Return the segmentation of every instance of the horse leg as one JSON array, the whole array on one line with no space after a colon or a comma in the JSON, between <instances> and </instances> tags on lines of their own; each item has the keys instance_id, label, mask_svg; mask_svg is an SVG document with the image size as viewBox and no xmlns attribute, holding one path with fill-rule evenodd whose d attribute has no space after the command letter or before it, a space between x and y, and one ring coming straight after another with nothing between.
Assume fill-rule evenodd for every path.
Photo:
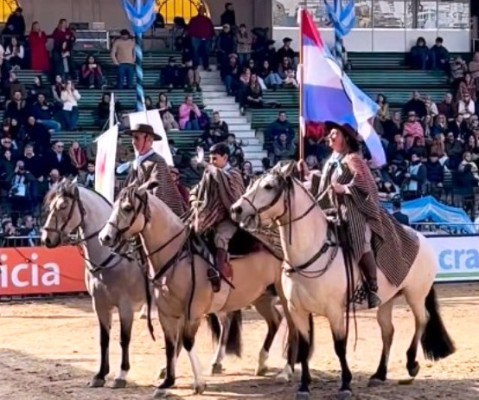
<instances>
[{"instance_id":1,"label":"horse leg","mask_svg":"<svg viewBox=\"0 0 479 400\"><path fill-rule=\"evenodd\" d=\"M193 372L194 378L193 388L195 396L201 394L205 391L206 387L206 382L203 376L202 372L202 368L199 360L194 349L195 339L201 320L197 320L186 323L183 329L183 347L187 350Z\"/></svg>"},{"instance_id":2,"label":"horse leg","mask_svg":"<svg viewBox=\"0 0 479 400\"><path fill-rule=\"evenodd\" d=\"M115 379L113 384L113 388L122 388L126 387L126 380L128 373L130 369L129 352L129 347L131 338L131 334L134 316L133 308L130 303L119 306L120 330L120 343L122 351L121 366L119 375Z\"/></svg>"},{"instance_id":3,"label":"horse leg","mask_svg":"<svg viewBox=\"0 0 479 400\"><path fill-rule=\"evenodd\" d=\"M165 366L163 367L161 367L159 373L157 374L157 378L158 380L162 380L165 379L166 375L167 367ZM179 334L178 336L176 346L176 358L178 358L181 352L182 347L180 341Z\"/></svg>"},{"instance_id":4,"label":"horse leg","mask_svg":"<svg viewBox=\"0 0 479 400\"><path fill-rule=\"evenodd\" d=\"M267 334L261 350L259 354L258 364L255 371L255 376L264 376L268 369L266 364L269 354L269 352L275 336L281 323L282 317L278 310L276 308L274 304L276 297L266 293L253 303L253 304L258 312L266 321L268 328Z\"/></svg>"},{"instance_id":5,"label":"horse leg","mask_svg":"<svg viewBox=\"0 0 479 400\"><path fill-rule=\"evenodd\" d=\"M352 374L349 368L346 356L347 350L347 341L345 325L345 320L342 307L340 307L339 312L335 312L333 315L329 315L328 317L330 324L334 342L335 352L340 362L342 372L341 379L342 380L338 398L342 400L352 398L352 391L351 386Z\"/></svg>"},{"instance_id":6,"label":"horse leg","mask_svg":"<svg viewBox=\"0 0 479 400\"><path fill-rule=\"evenodd\" d=\"M174 386L176 378L176 370L175 372L177 357L177 346L180 321L175 318L167 317L159 313L160 324L161 324L163 330L165 342L166 362L166 375L164 379L156 389L154 393L154 398L162 398L168 396L167 388L168 389Z\"/></svg>"},{"instance_id":7,"label":"horse leg","mask_svg":"<svg viewBox=\"0 0 479 400\"><path fill-rule=\"evenodd\" d=\"M222 313L215 314L219 325L219 335L217 341L217 349L213 358L211 365L211 375L220 375L223 371L222 362L226 354L226 347L231 323L231 319L230 314ZM215 318L215 316L211 314L210 318Z\"/></svg>"},{"instance_id":8,"label":"horse leg","mask_svg":"<svg viewBox=\"0 0 479 400\"><path fill-rule=\"evenodd\" d=\"M301 382L296 394L296 400L308 400L310 397L310 391L309 386L311 383L311 376L309 366L309 362L314 346L314 327L312 314L306 314L300 318L298 314L293 314L294 321L298 321L298 317L302 320L298 326L307 326L308 328L307 336L305 336L306 331L299 334L298 343L297 356L301 366Z\"/></svg>"},{"instance_id":9,"label":"horse leg","mask_svg":"<svg viewBox=\"0 0 479 400\"><path fill-rule=\"evenodd\" d=\"M420 369L420 365L416 359L417 357L418 344L424 332L427 321L427 316L425 306L425 301L423 297L419 300L414 298L412 294L405 290L404 292L407 302L410 307L415 319L415 331L411 342L406 354L407 354L407 362L406 367L411 378L415 378L418 374Z\"/></svg>"},{"instance_id":10,"label":"horse leg","mask_svg":"<svg viewBox=\"0 0 479 400\"><path fill-rule=\"evenodd\" d=\"M377 318L381 331L383 346L380 362L376 372L370 377L369 386L371 387L379 385L386 381L387 377L387 371L389 356L394 334L394 327L392 323L392 311L394 303L394 299L392 299L378 307Z\"/></svg>"},{"instance_id":11,"label":"horse leg","mask_svg":"<svg viewBox=\"0 0 479 400\"><path fill-rule=\"evenodd\" d=\"M110 305L106 305L106 302L101 302L97 299L93 298L93 307L97 315L100 329L100 364L99 371L94 376L88 386L92 388L103 387L105 384L105 379L109 372L110 367L109 364L109 350L110 334L112 318L112 309Z\"/></svg>"}]
</instances>

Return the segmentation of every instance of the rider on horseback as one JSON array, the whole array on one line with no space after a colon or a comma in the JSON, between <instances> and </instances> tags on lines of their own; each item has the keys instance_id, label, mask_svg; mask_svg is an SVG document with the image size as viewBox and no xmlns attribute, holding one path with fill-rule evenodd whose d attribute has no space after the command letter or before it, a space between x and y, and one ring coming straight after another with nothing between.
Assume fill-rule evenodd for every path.
<instances>
[{"instance_id":1,"label":"rider on horseback","mask_svg":"<svg viewBox=\"0 0 479 400\"><path fill-rule=\"evenodd\" d=\"M210 164L207 164L202 180L190 193L190 203L195 211L198 222L195 227L196 232L200 234L211 228L214 230L214 243L216 247L216 263L218 270L210 269L208 275L212 283L213 291L218 292L221 284L220 273L226 278L232 278L231 268L228 262L228 245L238 228L231 220L229 216L229 210L232 204L239 199L245 190L241 173L229 164L229 147L223 143L218 143L210 148Z\"/></svg>"},{"instance_id":2,"label":"rider on horseback","mask_svg":"<svg viewBox=\"0 0 479 400\"><path fill-rule=\"evenodd\" d=\"M333 153L324 166L319 180L318 175L304 171L311 182L311 190L318 199L320 206L329 215L332 211L336 214L341 213L340 220L346 221L351 239L352 255L353 260L357 262L364 276L368 286L368 304L369 308L377 307L380 302L378 295L377 270L378 266L377 261L380 257L383 266L388 261L395 264L395 269L408 268L406 260L417 254L417 241L386 213L380 204L377 186L368 166L361 154L357 133L351 126L327 122L326 126L330 131L328 138ZM394 259L394 249L404 249L403 258ZM344 206L338 207L337 198L343 202ZM306 170L305 165L301 161L300 168ZM389 253L389 261L385 253Z\"/></svg>"}]
</instances>

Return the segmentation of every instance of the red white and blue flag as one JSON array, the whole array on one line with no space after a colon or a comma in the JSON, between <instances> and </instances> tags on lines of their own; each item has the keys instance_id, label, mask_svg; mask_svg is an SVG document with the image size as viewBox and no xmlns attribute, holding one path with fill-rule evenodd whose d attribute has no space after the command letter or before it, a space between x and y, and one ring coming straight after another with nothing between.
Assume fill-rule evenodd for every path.
<instances>
[{"instance_id":1,"label":"red white and blue flag","mask_svg":"<svg viewBox=\"0 0 479 400\"><path fill-rule=\"evenodd\" d=\"M378 111L378 105L357 87L341 69L322 39L310 14L305 10L301 10L302 74L301 92L302 108L301 123L314 125L330 121L340 124L347 124L356 129L369 149L374 165L379 167L386 163L385 153L380 139L372 126L372 122ZM303 128L303 132L308 130Z\"/></svg>"}]
</instances>

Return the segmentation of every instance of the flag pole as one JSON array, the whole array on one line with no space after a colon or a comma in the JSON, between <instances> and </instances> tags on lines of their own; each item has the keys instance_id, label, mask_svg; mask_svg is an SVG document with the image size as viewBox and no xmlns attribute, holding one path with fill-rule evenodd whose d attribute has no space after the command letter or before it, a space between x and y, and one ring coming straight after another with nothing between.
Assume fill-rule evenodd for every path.
<instances>
[{"instance_id":1,"label":"flag pole","mask_svg":"<svg viewBox=\"0 0 479 400\"><path fill-rule=\"evenodd\" d=\"M303 10L301 7L299 10L299 42L300 46L299 57L299 106L299 160L304 160L304 143L306 135L303 108L303 78L304 74L303 61L303 33Z\"/></svg>"}]
</instances>

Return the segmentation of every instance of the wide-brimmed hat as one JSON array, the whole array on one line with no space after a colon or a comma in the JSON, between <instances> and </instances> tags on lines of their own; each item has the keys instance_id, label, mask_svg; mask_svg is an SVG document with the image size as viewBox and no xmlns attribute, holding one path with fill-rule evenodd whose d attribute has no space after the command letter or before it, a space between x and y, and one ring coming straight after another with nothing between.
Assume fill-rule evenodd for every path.
<instances>
[{"instance_id":1,"label":"wide-brimmed hat","mask_svg":"<svg viewBox=\"0 0 479 400\"><path fill-rule=\"evenodd\" d=\"M135 133L144 133L144 134L153 136L154 140L158 141L163 139L162 136L155 132L152 126L147 124L138 124L131 129L125 130L124 134L127 135L131 136Z\"/></svg>"},{"instance_id":2,"label":"wide-brimmed hat","mask_svg":"<svg viewBox=\"0 0 479 400\"><path fill-rule=\"evenodd\" d=\"M359 135L357 131L351 125L347 123L345 124L341 124L331 121L326 121L324 124L327 130L330 131L333 129L335 129L339 130L344 134L349 136L353 139L359 141Z\"/></svg>"}]
</instances>

